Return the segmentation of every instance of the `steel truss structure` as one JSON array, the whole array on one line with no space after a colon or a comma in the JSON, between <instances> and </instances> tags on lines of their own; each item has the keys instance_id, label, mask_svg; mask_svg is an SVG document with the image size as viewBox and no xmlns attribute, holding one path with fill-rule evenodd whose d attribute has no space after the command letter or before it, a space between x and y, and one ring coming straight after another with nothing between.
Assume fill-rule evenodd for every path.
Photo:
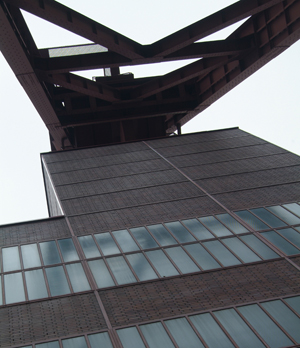
<instances>
[{"instance_id":1,"label":"steel truss structure","mask_svg":"<svg viewBox=\"0 0 300 348\"><path fill-rule=\"evenodd\" d=\"M241 0L193 24L149 45L142 45L53 0L0 0L0 49L49 130L53 150L57 150L159 137L171 134L187 122L245 79L297 41L300 36L300 0ZM93 44L46 49L38 49L22 15L21 9L26 11L83 37L93 42ZM136 78L131 74L120 75L119 67L179 60L198 59L192 63L162 76L153 76L145 78ZM201 42L199 40L243 19L248 19L225 40ZM75 71L104 68L105 77L98 77L93 81L70 73Z\"/></svg>"}]
</instances>

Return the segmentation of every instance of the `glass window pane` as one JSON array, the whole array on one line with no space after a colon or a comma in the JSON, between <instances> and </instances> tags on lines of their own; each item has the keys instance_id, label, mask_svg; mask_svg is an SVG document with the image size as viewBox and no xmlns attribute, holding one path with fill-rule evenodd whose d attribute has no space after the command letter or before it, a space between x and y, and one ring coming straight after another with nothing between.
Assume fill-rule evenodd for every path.
<instances>
[{"instance_id":1,"label":"glass window pane","mask_svg":"<svg viewBox=\"0 0 300 348\"><path fill-rule=\"evenodd\" d=\"M138 277L141 281L158 278L158 277L143 254L141 253L136 253L138 254L134 254L126 255L126 256L128 260Z\"/></svg>"},{"instance_id":2,"label":"glass window pane","mask_svg":"<svg viewBox=\"0 0 300 348\"><path fill-rule=\"evenodd\" d=\"M120 252L111 235L107 232L106 233L98 234L95 235L95 237L104 255L107 256L105 255L119 254Z\"/></svg>"},{"instance_id":3,"label":"glass window pane","mask_svg":"<svg viewBox=\"0 0 300 348\"><path fill-rule=\"evenodd\" d=\"M41 266L41 263L37 247L37 244L29 244L27 245L22 245L21 248L22 255L24 268L30 268L37 267Z\"/></svg>"},{"instance_id":4,"label":"glass window pane","mask_svg":"<svg viewBox=\"0 0 300 348\"><path fill-rule=\"evenodd\" d=\"M90 290L90 286L87 279L81 263L73 263L75 264L70 264L66 265L66 267L70 280L72 287L74 292L78 292L83 291Z\"/></svg>"},{"instance_id":5,"label":"glass window pane","mask_svg":"<svg viewBox=\"0 0 300 348\"><path fill-rule=\"evenodd\" d=\"M282 227L286 226L286 224L271 213L264 208L254 208L256 209L251 209L251 213L252 212L255 214L265 222L270 225L270 226L275 228L278 227Z\"/></svg>"},{"instance_id":6,"label":"glass window pane","mask_svg":"<svg viewBox=\"0 0 300 348\"><path fill-rule=\"evenodd\" d=\"M299 217L300 217L300 205L299 205L296 203L291 203L289 204L284 204L283 206L288 209Z\"/></svg>"},{"instance_id":7,"label":"glass window pane","mask_svg":"<svg viewBox=\"0 0 300 348\"><path fill-rule=\"evenodd\" d=\"M219 326L213 318L209 313L204 313L206 314L197 315L189 317L189 318L201 336L210 348L220 347L225 348L234 348L234 346Z\"/></svg>"},{"instance_id":8,"label":"glass window pane","mask_svg":"<svg viewBox=\"0 0 300 348\"><path fill-rule=\"evenodd\" d=\"M231 216L229 214L225 213L223 214L219 214L215 216L224 224L234 232L234 233L239 234L248 232L248 230Z\"/></svg>"},{"instance_id":9,"label":"glass window pane","mask_svg":"<svg viewBox=\"0 0 300 348\"><path fill-rule=\"evenodd\" d=\"M55 241L48 241L50 242L46 242L40 243L40 246L44 263L46 265L50 265L54 264L61 263L61 261L57 248Z\"/></svg>"},{"instance_id":10,"label":"glass window pane","mask_svg":"<svg viewBox=\"0 0 300 348\"><path fill-rule=\"evenodd\" d=\"M188 273L201 271L181 247L177 246L179 247L175 247L164 249L175 263L182 273Z\"/></svg>"},{"instance_id":11,"label":"glass window pane","mask_svg":"<svg viewBox=\"0 0 300 348\"><path fill-rule=\"evenodd\" d=\"M162 277L177 275L179 274L178 272L163 252L162 250L156 250L154 251L150 251L146 252L147 255L154 266Z\"/></svg>"},{"instance_id":12,"label":"glass window pane","mask_svg":"<svg viewBox=\"0 0 300 348\"><path fill-rule=\"evenodd\" d=\"M223 245L218 241L216 239L215 241L211 241L203 243L216 258L225 266L229 266L234 265L241 264L241 262Z\"/></svg>"},{"instance_id":13,"label":"glass window pane","mask_svg":"<svg viewBox=\"0 0 300 348\"><path fill-rule=\"evenodd\" d=\"M125 252L135 251L139 250L139 249L135 242L127 230L119 230L121 231L116 231L112 232L112 233L116 239L120 246L124 253Z\"/></svg>"},{"instance_id":14,"label":"glass window pane","mask_svg":"<svg viewBox=\"0 0 300 348\"><path fill-rule=\"evenodd\" d=\"M1 274L0 277L0 305L2 305L3 304L2 299L2 285Z\"/></svg>"},{"instance_id":15,"label":"glass window pane","mask_svg":"<svg viewBox=\"0 0 300 348\"><path fill-rule=\"evenodd\" d=\"M190 254L200 266L203 270L213 269L221 267L213 257L199 244L194 244L190 245L187 245L184 247Z\"/></svg>"},{"instance_id":16,"label":"glass window pane","mask_svg":"<svg viewBox=\"0 0 300 348\"><path fill-rule=\"evenodd\" d=\"M254 215L247 211L239 211L234 213L237 215L247 223L254 229L258 231L260 230L269 229L269 227L257 218Z\"/></svg>"},{"instance_id":17,"label":"glass window pane","mask_svg":"<svg viewBox=\"0 0 300 348\"><path fill-rule=\"evenodd\" d=\"M254 305L245 306L237 308L239 311L252 326L271 348L276 348L293 345L293 343L279 328L266 314L258 305L254 304Z\"/></svg>"},{"instance_id":18,"label":"glass window pane","mask_svg":"<svg viewBox=\"0 0 300 348\"><path fill-rule=\"evenodd\" d=\"M111 341L107 332L105 332L101 333L88 335L89 343L90 341L91 348L97 348L101 347L106 348L113 348Z\"/></svg>"},{"instance_id":19,"label":"glass window pane","mask_svg":"<svg viewBox=\"0 0 300 348\"><path fill-rule=\"evenodd\" d=\"M62 253L63 258L65 262L69 262L79 260L79 258L73 242L71 238L67 238L69 239L64 239L58 240L58 243Z\"/></svg>"},{"instance_id":20,"label":"glass window pane","mask_svg":"<svg viewBox=\"0 0 300 348\"><path fill-rule=\"evenodd\" d=\"M216 238L196 219L188 219L186 220L182 220L182 223L195 235L197 239L202 240L214 238Z\"/></svg>"},{"instance_id":21,"label":"glass window pane","mask_svg":"<svg viewBox=\"0 0 300 348\"><path fill-rule=\"evenodd\" d=\"M291 228L285 228L287 229L278 230L277 232L281 234L284 237L294 244L298 247L300 247L300 234L293 229Z\"/></svg>"},{"instance_id":22,"label":"glass window pane","mask_svg":"<svg viewBox=\"0 0 300 348\"><path fill-rule=\"evenodd\" d=\"M175 340L179 348L200 348L204 347L202 343L195 333L194 331L185 318L178 318L180 319L166 320L165 323L168 329Z\"/></svg>"},{"instance_id":23,"label":"glass window pane","mask_svg":"<svg viewBox=\"0 0 300 348\"><path fill-rule=\"evenodd\" d=\"M266 302L261 304L263 308L267 310L269 313L283 328L297 343L300 343L300 320L280 299L275 301Z\"/></svg>"},{"instance_id":24,"label":"glass window pane","mask_svg":"<svg viewBox=\"0 0 300 348\"><path fill-rule=\"evenodd\" d=\"M278 234L274 231L268 231L270 232L265 232L261 233L264 237L268 239L268 240L282 251L287 255L291 255L295 254L300 253L300 251L284 239Z\"/></svg>"},{"instance_id":25,"label":"glass window pane","mask_svg":"<svg viewBox=\"0 0 300 348\"><path fill-rule=\"evenodd\" d=\"M163 246L175 244L177 244L176 240L175 240L165 228L163 225L159 224L155 225L147 226L150 231L154 236L159 243Z\"/></svg>"},{"instance_id":26,"label":"glass window pane","mask_svg":"<svg viewBox=\"0 0 300 348\"><path fill-rule=\"evenodd\" d=\"M86 258L92 258L100 256L100 253L91 235L87 236L78 237L78 239L84 252Z\"/></svg>"},{"instance_id":27,"label":"glass window pane","mask_svg":"<svg viewBox=\"0 0 300 348\"><path fill-rule=\"evenodd\" d=\"M40 344L36 344L35 347L40 348L59 348L59 342L57 341L52 341L54 342L49 342Z\"/></svg>"},{"instance_id":28,"label":"glass window pane","mask_svg":"<svg viewBox=\"0 0 300 348\"><path fill-rule=\"evenodd\" d=\"M195 239L188 231L179 221L174 221L176 222L165 223L166 227L170 230L177 240L181 243L183 243L195 241Z\"/></svg>"},{"instance_id":29,"label":"glass window pane","mask_svg":"<svg viewBox=\"0 0 300 348\"><path fill-rule=\"evenodd\" d=\"M198 219L207 227L218 237L227 236L232 234L229 230L216 219L212 216L207 216L209 217L203 217Z\"/></svg>"},{"instance_id":30,"label":"glass window pane","mask_svg":"<svg viewBox=\"0 0 300 348\"><path fill-rule=\"evenodd\" d=\"M280 206L270 206L272 207L267 207L271 212L275 214L282 219L282 220L291 225L298 224L300 224L300 219L282 207Z\"/></svg>"},{"instance_id":31,"label":"glass window pane","mask_svg":"<svg viewBox=\"0 0 300 348\"><path fill-rule=\"evenodd\" d=\"M143 249L148 249L158 247L158 245L146 229L145 227L137 227L139 228L134 228L130 229L130 230L142 248Z\"/></svg>"},{"instance_id":32,"label":"glass window pane","mask_svg":"<svg viewBox=\"0 0 300 348\"><path fill-rule=\"evenodd\" d=\"M240 238L245 242L259 254L263 259L268 259L277 258L280 256L276 253L259 239L255 236L251 234L252 235L241 236Z\"/></svg>"},{"instance_id":33,"label":"glass window pane","mask_svg":"<svg viewBox=\"0 0 300 348\"><path fill-rule=\"evenodd\" d=\"M300 316L300 296L295 296L297 297L293 297L285 299L284 299Z\"/></svg>"},{"instance_id":34,"label":"glass window pane","mask_svg":"<svg viewBox=\"0 0 300 348\"><path fill-rule=\"evenodd\" d=\"M118 335L124 348L145 348L145 346L140 336L136 327L131 327L129 328L121 329L117 330Z\"/></svg>"},{"instance_id":35,"label":"glass window pane","mask_svg":"<svg viewBox=\"0 0 300 348\"><path fill-rule=\"evenodd\" d=\"M25 295L22 276L22 273L14 273L10 274L4 275L4 287L6 304L8 304L18 302L25 301Z\"/></svg>"},{"instance_id":36,"label":"glass window pane","mask_svg":"<svg viewBox=\"0 0 300 348\"><path fill-rule=\"evenodd\" d=\"M239 258L243 260L243 262L253 262L262 260L258 256L236 237L233 238L230 238L222 239L222 242L232 250Z\"/></svg>"},{"instance_id":37,"label":"glass window pane","mask_svg":"<svg viewBox=\"0 0 300 348\"><path fill-rule=\"evenodd\" d=\"M57 266L55 267L47 268L45 269L47 277L51 295L56 296L70 293L69 285L68 284L63 267L61 266Z\"/></svg>"},{"instance_id":38,"label":"glass window pane","mask_svg":"<svg viewBox=\"0 0 300 348\"><path fill-rule=\"evenodd\" d=\"M89 261L88 264L90 268L98 287L101 288L108 287L116 285L115 284L103 260L96 260L92 261Z\"/></svg>"},{"instance_id":39,"label":"glass window pane","mask_svg":"<svg viewBox=\"0 0 300 348\"><path fill-rule=\"evenodd\" d=\"M26 271L25 273L25 277L29 300L44 298L48 297L48 295L44 277L43 272L40 268L39 270Z\"/></svg>"},{"instance_id":40,"label":"glass window pane","mask_svg":"<svg viewBox=\"0 0 300 348\"><path fill-rule=\"evenodd\" d=\"M235 311L234 309L229 309L213 312L217 318L221 323L225 329L237 344L241 348L262 348L266 347L263 344L248 326Z\"/></svg>"},{"instance_id":41,"label":"glass window pane","mask_svg":"<svg viewBox=\"0 0 300 348\"><path fill-rule=\"evenodd\" d=\"M150 348L174 348L174 346L171 340L161 323L157 322L158 323L154 323L140 326L142 332Z\"/></svg>"},{"instance_id":42,"label":"glass window pane","mask_svg":"<svg viewBox=\"0 0 300 348\"><path fill-rule=\"evenodd\" d=\"M87 348L87 345L84 336L80 336L82 337L79 337L67 339L62 340L63 348Z\"/></svg>"},{"instance_id":43,"label":"glass window pane","mask_svg":"<svg viewBox=\"0 0 300 348\"><path fill-rule=\"evenodd\" d=\"M19 270L21 269L21 265L20 263L18 247L12 247L8 248L4 248L2 249L3 265L3 271L6 272L17 270Z\"/></svg>"},{"instance_id":44,"label":"glass window pane","mask_svg":"<svg viewBox=\"0 0 300 348\"><path fill-rule=\"evenodd\" d=\"M112 271L118 283L118 284L122 285L123 284L132 283L137 281L123 257L124 256L117 256L119 257L108 258L107 260L108 264Z\"/></svg>"}]
</instances>

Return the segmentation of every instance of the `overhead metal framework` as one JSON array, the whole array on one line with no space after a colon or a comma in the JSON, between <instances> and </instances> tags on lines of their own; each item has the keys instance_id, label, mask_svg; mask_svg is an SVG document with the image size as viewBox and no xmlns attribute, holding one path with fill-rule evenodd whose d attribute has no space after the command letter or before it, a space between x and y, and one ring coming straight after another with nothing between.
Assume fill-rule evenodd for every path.
<instances>
[{"instance_id":1,"label":"overhead metal framework","mask_svg":"<svg viewBox=\"0 0 300 348\"><path fill-rule=\"evenodd\" d=\"M53 0L0 0L0 49L49 130L53 150L122 142L170 135L196 115L290 46L300 38L300 0L241 0L193 24L149 45L142 45ZM20 9L24 10L83 37L93 42L93 44L44 49L38 49L23 17ZM181 68L161 76L150 76L146 78L136 78L131 74L120 74L119 67L188 59L194 58L198 60ZM226 39L217 41L197 42L209 35L245 18L249 18ZM73 71L104 68L105 77L97 77L94 81L75 75Z\"/></svg>"}]
</instances>

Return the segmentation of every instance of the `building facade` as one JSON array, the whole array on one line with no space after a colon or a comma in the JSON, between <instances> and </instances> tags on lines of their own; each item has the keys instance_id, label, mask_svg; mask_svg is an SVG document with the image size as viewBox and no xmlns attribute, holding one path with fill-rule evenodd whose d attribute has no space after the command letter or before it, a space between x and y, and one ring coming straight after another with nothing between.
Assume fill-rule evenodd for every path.
<instances>
[{"instance_id":1,"label":"building facade","mask_svg":"<svg viewBox=\"0 0 300 348\"><path fill-rule=\"evenodd\" d=\"M0 226L1 249L0 347L81 347L114 347L135 348L178 347L182 348L207 347L300 347L300 157L236 128L225 130L197 133L145 141L41 154L50 219Z\"/></svg>"}]
</instances>

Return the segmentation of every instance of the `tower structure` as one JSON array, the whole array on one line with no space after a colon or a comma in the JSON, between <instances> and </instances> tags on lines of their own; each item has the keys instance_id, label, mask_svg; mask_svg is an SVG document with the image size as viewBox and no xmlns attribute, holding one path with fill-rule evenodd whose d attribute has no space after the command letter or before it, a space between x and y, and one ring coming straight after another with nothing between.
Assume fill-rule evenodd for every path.
<instances>
[{"instance_id":1,"label":"tower structure","mask_svg":"<svg viewBox=\"0 0 300 348\"><path fill-rule=\"evenodd\" d=\"M0 226L1 246L0 347L66 347L151 347L300 347L300 208L299 157L237 128L183 135L167 136L208 105L283 50L299 37L299 1L241 1L169 37L146 47L138 44L104 27L53 1L1 1L0 17L6 35L1 37L1 48L49 128L53 152L42 154L41 158L49 213L49 219ZM92 36L96 44L88 48L96 52L86 54L87 46L72 48L77 54L57 58L57 49L42 51L36 49L19 12L19 7L73 30ZM134 64L206 54L206 58L165 76L142 80L117 75L117 67L123 64ZM214 44L193 43L199 38L249 15L252 17L228 39ZM90 81L75 77L69 71L96 65L109 68L111 75ZM71 51L69 47L60 49L60 56Z\"/></svg>"}]
</instances>

